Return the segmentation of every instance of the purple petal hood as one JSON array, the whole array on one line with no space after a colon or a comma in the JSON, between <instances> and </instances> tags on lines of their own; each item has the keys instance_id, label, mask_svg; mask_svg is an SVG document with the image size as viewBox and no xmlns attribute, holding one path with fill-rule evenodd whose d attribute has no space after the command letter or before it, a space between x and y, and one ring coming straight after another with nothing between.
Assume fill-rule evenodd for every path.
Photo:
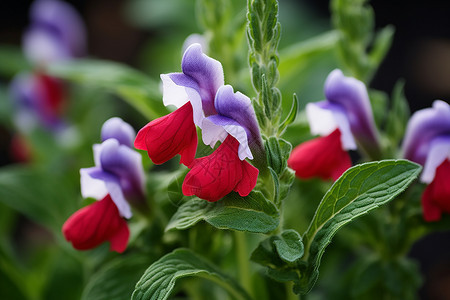
<instances>
[{"instance_id":1,"label":"purple petal hood","mask_svg":"<svg viewBox=\"0 0 450 300\"><path fill-rule=\"evenodd\" d=\"M85 51L86 32L82 20L76 10L67 3L55 0L37 0L32 4L30 13L31 23L29 28L23 38L23 42L24 52L31 61L37 64L45 64L49 62L67 59L83 55Z\"/></svg>"},{"instance_id":2,"label":"purple petal hood","mask_svg":"<svg viewBox=\"0 0 450 300\"><path fill-rule=\"evenodd\" d=\"M435 100L431 108L422 109L413 114L408 123L402 147L403 155L406 158L425 166L422 176L422 181L429 182L433 179L435 170L446 157L447 159L450 149L450 106L446 102L439 100Z\"/></svg>"}]
</instances>

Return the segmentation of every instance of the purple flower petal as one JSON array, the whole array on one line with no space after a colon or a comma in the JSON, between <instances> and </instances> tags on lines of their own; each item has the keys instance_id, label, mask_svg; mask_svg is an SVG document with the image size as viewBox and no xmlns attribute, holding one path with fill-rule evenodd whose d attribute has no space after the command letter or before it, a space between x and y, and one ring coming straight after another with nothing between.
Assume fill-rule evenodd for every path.
<instances>
[{"instance_id":1,"label":"purple flower petal","mask_svg":"<svg viewBox=\"0 0 450 300\"><path fill-rule=\"evenodd\" d=\"M132 214L130 206L126 200L121 186L120 177L105 171L99 167L94 167L80 170L81 180L81 189L83 197L92 197L98 200L102 200L108 193L111 197L111 198L117 207L121 216L127 218L131 218Z\"/></svg>"},{"instance_id":2,"label":"purple flower petal","mask_svg":"<svg viewBox=\"0 0 450 300\"><path fill-rule=\"evenodd\" d=\"M144 173L142 165L142 159L141 155L132 149L124 145L120 145L118 141L114 139L108 139L102 143L102 147L99 155L100 165L103 171L116 175L120 180L120 184L126 195L135 196L140 196L144 195Z\"/></svg>"},{"instance_id":3,"label":"purple flower petal","mask_svg":"<svg viewBox=\"0 0 450 300\"><path fill-rule=\"evenodd\" d=\"M424 165L430 150L431 144L434 139L441 136L450 136L450 106L445 102L440 100L435 100L432 107L415 112L408 123L402 147L404 157L420 164Z\"/></svg>"},{"instance_id":4,"label":"purple flower petal","mask_svg":"<svg viewBox=\"0 0 450 300\"><path fill-rule=\"evenodd\" d=\"M41 75L37 73L21 73L12 80L9 91L11 100L16 111L15 118L16 124L19 129L27 133L38 125L43 125L52 130L55 131L62 128L63 122L58 112L53 106L56 103L52 100L61 101L61 98L51 99L52 94L48 89L56 86L59 88L57 81ZM52 82L55 86L46 86L44 80L52 80Z\"/></svg>"},{"instance_id":5,"label":"purple flower petal","mask_svg":"<svg viewBox=\"0 0 450 300\"><path fill-rule=\"evenodd\" d=\"M450 135L444 136L435 138L431 141L429 150L426 161L424 165L423 171L420 180L425 183L430 184L433 180L435 176L436 170L446 159L450 159Z\"/></svg>"},{"instance_id":6,"label":"purple flower petal","mask_svg":"<svg viewBox=\"0 0 450 300\"><path fill-rule=\"evenodd\" d=\"M84 25L81 18L76 10L71 6L65 2L53 0L38 0L33 3L30 14L31 16L31 31L44 33L49 37L52 36L58 43L60 48L64 49L65 52L72 57L80 56L84 54L86 37Z\"/></svg>"},{"instance_id":7,"label":"purple flower petal","mask_svg":"<svg viewBox=\"0 0 450 300\"><path fill-rule=\"evenodd\" d=\"M355 138L363 145L367 147L378 147L378 135L374 121L370 102L365 85L360 81L354 78L344 76L341 70L336 69L329 74L325 83L325 95L327 100L331 103L340 105L344 110L348 118L351 130Z\"/></svg>"},{"instance_id":8,"label":"purple flower petal","mask_svg":"<svg viewBox=\"0 0 450 300\"><path fill-rule=\"evenodd\" d=\"M224 78L223 69L221 63L213 59L202 53L201 44L193 44L185 51L182 61L182 69L183 73L192 78L197 82L199 88L198 92L202 100L203 110L206 116L215 114L214 101L217 90L224 85Z\"/></svg>"},{"instance_id":9,"label":"purple flower petal","mask_svg":"<svg viewBox=\"0 0 450 300\"><path fill-rule=\"evenodd\" d=\"M341 135L341 143L344 150L355 150L357 147L353 135L351 131L349 122L344 110L340 105L333 104L327 101L323 101L315 103L308 103L306 107L306 112L311 132L314 135L327 136L333 132L336 128L339 128Z\"/></svg>"},{"instance_id":10,"label":"purple flower petal","mask_svg":"<svg viewBox=\"0 0 450 300\"><path fill-rule=\"evenodd\" d=\"M119 143L119 144L127 146L131 148L133 147L134 140L136 135L136 133L132 127L128 123L124 122L121 118L115 117L111 118L104 123L101 130L101 134L102 142L110 138L116 139Z\"/></svg>"},{"instance_id":11,"label":"purple flower petal","mask_svg":"<svg viewBox=\"0 0 450 300\"><path fill-rule=\"evenodd\" d=\"M71 55L66 48L61 45L61 41L55 36L43 30L39 29L32 28L24 34L22 43L24 52L26 57L32 62L37 65L44 65L48 64L52 62L65 60L69 59Z\"/></svg>"},{"instance_id":12,"label":"purple flower petal","mask_svg":"<svg viewBox=\"0 0 450 300\"><path fill-rule=\"evenodd\" d=\"M239 141L239 156L241 160L245 159L247 157L251 159L253 158L250 148L252 144L260 143L261 138L255 113L250 99L242 93L238 92L235 93L230 85L225 85L218 89L215 100L215 107L218 114L207 118L215 124L223 127L225 131L230 134ZM202 135L208 135L208 128L202 125Z\"/></svg>"},{"instance_id":13,"label":"purple flower petal","mask_svg":"<svg viewBox=\"0 0 450 300\"><path fill-rule=\"evenodd\" d=\"M194 122L197 126L201 127L205 117L216 114L214 103L215 96L217 91L224 83L223 71L222 66L219 62L202 53L201 45L197 44L192 44L185 52L182 61L182 67L183 73L177 73L161 74L161 78L163 83L163 101L165 105L173 105L179 108L189 101L193 109L193 118Z\"/></svg>"}]
</instances>

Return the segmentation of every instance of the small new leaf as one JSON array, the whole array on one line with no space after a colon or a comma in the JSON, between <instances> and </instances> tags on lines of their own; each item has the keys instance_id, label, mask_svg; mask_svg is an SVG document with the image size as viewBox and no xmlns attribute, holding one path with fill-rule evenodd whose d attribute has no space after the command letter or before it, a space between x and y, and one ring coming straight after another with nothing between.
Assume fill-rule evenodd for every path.
<instances>
[{"instance_id":1,"label":"small new leaf","mask_svg":"<svg viewBox=\"0 0 450 300\"><path fill-rule=\"evenodd\" d=\"M282 232L280 239L275 240L274 243L279 256L283 260L287 262L292 263L299 259L303 256L304 252L304 246L302 242L302 239L299 233L294 230L290 229Z\"/></svg>"},{"instance_id":2,"label":"small new leaf","mask_svg":"<svg viewBox=\"0 0 450 300\"><path fill-rule=\"evenodd\" d=\"M288 125L292 124L295 120L297 116L299 104L299 101L297 96L294 92L293 97L293 102L290 111L287 116L285 120L282 122L279 130L279 134L282 135L286 129Z\"/></svg>"}]
</instances>

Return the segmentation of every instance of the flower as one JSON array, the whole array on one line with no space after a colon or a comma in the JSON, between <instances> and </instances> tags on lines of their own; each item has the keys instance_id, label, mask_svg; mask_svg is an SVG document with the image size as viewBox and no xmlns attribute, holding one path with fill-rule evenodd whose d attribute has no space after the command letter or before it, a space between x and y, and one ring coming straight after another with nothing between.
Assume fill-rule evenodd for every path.
<instances>
[{"instance_id":1,"label":"flower","mask_svg":"<svg viewBox=\"0 0 450 300\"><path fill-rule=\"evenodd\" d=\"M249 98L238 92L234 93L233 88L228 85L219 88L214 103L217 114L210 116L206 118L215 126L222 127L226 133L226 138L223 142L211 155L197 159L189 166L191 169L186 176L182 188L183 194L187 196L195 195L208 201L213 202L222 198L233 190L237 192L242 196L247 196L255 186L259 172L257 168L245 161L245 158L253 158L249 145L262 145L259 130L254 111ZM208 131L211 127L204 127L202 132ZM208 134L217 132L214 127ZM211 141L215 138L211 136Z\"/></svg>"},{"instance_id":2,"label":"flower","mask_svg":"<svg viewBox=\"0 0 450 300\"><path fill-rule=\"evenodd\" d=\"M39 124L43 125L47 128L58 129L62 127L63 123L60 117L64 107L64 94L61 82L57 79L48 76L39 72L34 73L22 73L16 76L12 82L10 88L11 99L14 99L14 105L18 113L14 116L15 122L20 130L24 132L29 132Z\"/></svg>"},{"instance_id":3,"label":"flower","mask_svg":"<svg viewBox=\"0 0 450 300\"><path fill-rule=\"evenodd\" d=\"M195 195L210 202L214 202L224 197L232 191L236 191L242 196L247 196L255 187L259 171L245 160L241 160L238 156L238 150L239 142L231 136L228 136L222 144L209 156L196 159L184 180L182 187L183 194L187 196Z\"/></svg>"},{"instance_id":4,"label":"flower","mask_svg":"<svg viewBox=\"0 0 450 300\"><path fill-rule=\"evenodd\" d=\"M351 166L351 160L347 150L357 150L357 144L370 153L377 153L379 148L377 134L372 114L370 103L365 85L360 81L354 78L344 76L340 70L336 69L330 73L325 82L325 93L327 100L307 104L306 111L312 134L322 136L299 145L293 150L288 160L288 165L296 171L297 177L304 179L319 177L323 179L331 178L335 181L347 169Z\"/></svg>"},{"instance_id":5,"label":"flower","mask_svg":"<svg viewBox=\"0 0 450 300\"><path fill-rule=\"evenodd\" d=\"M183 185L183 191L185 195L196 195L209 201L216 201L235 189L242 195L247 195L255 187L258 170L245 161L246 158L253 159L252 149L257 152L262 152L263 146L255 113L248 97L239 92L235 92L230 85L224 85L224 78L222 66L219 62L202 53L202 47L198 44L193 44L185 51L182 61L182 73L161 74L163 85L163 101L165 105L175 105L178 109L165 116L150 122L139 131L134 144L137 149L146 150L154 163L159 164L166 162L177 154L181 155L180 162L192 169L187 175ZM214 153L207 157L195 159L197 144L197 136L196 125L201 129L203 142L213 148L218 141L224 142ZM242 174L251 174L249 179ZM232 172L234 178L227 178Z\"/></svg>"},{"instance_id":6,"label":"flower","mask_svg":"<svg viewBox=\"0 0 450 300\"><path fill-rule=\"evenodd\" d=\"M38 0L32 4L30 12L31 22L30 26L23 37L23 47L25 54L30 61L39 66L44 66L50 62L60 61L84 55L85 49L85 45L86 35L84 26L81 18L77 12L68 4L64 2L53 0Z\"/></svg>"},{"instance_id":7,"label":"flower","mask_svg":"<svg viewBox=\"0 0 450 300\"><path fill-rule=\"evenodd\" d=\"M293 150L288 160L288 166L296 171L296 176L302 179L308 179L314 177L318 177L324 180L330 179L334 180L338 179L351 165L351 160L347 152L342 148L341 139L341 133L339 129L335 129L332 133L326 136L313 139L298 146Z\"/></svg>"},{"instance_id":8,"label":"flower","mask_svg":"<svg viewBox=\"0 0 450 300\"><path fill-rule=\"evenodd\" d=\"M21 131L29 132L38 125L42 125L53 131L57 131L62 128L63 123L61 119L65 103L64 87L62 82L45 74L45 69L49 63L70 59L84 54L85 48L85 29L78 13L67 3L54 0L38 0L33 3L30 11L31 23L23 37L23 50L27 58L34 66L34 71L30 73L22 73L15 76L11 84L10 93L17 111L15 118L16 123Z\"/></svg>"},{"instance_id":9,"label":"flower","mask_svg":"<svg viewBox=\"0 0 450 300\"><path fill-rule=\"evenodd\" d=\"M161 74L163 85L163 101L165 106L172 105L179 108L168 115L150 122L139 131L135 141L135 148L145 150L154 163L159 164L166 162L177 154L181 155L180 162L188 166L194 159L197 146L197 138L195 124L201 127L205 117L216 113L214 106L214 99L217 91L224 83L224 78L222 66L219 62L203 54L199 44L192 44L185 52L182 59L182 73Z\"/></svg>"},{"instance_id":10,"label":"flower","mask_svg":"<svg viewBox=\"0 0 450 300\"><path fill-rule=\"evenodd\" d=\"M420 164L424 167L420 180L422 182L428 184L422 196L422 204L425 221L436 221L440 219L442 212L450 213L450 191L449 187L450 157L450 107L446 102L439 100L435 100L431 108L422 109L418 111L413 115L408 123L402 147L403 155L405 158Z\"/></svg>"},{"instance_id":11,"label":"flower","mask_svg":"<svg viewBox=\"0 0 450 300\"><path fill-rule=\"evenodd\" d=\"M109 195L108 194L105 198L81 209L74 213L64 224L62 230L66 239L71 242L74 248L80 250L86 250L94 248L106 241L109 241L111 245L110 247L111 251L115 251L121 253L126 249L129 237L129 230L126 221L119 215L119 211Z\"/></svg>"},{"instance_id":12,"label":"flower","mask_svg":"<svg viewBox=\"0 0 450 300\"><path fill-rule=\"evenodd\" d=\"M130 206L126 198L130 200L144 197L144 173L140 154L130 148L135 137L135 133L131 126L118 118L112 118L104 123L101 133L103 142L93 146L94 153L95 167L81 169L81 192L84 198L90 197L100 200L80 210L70 217L63 226L63 232L67 240L71 242L76 249L90 249L105 241L111 241L111 250L121 252L125 250L129 235L127 226L123 218L129 219L132 215Z\"/></svg>"}]
</instances>

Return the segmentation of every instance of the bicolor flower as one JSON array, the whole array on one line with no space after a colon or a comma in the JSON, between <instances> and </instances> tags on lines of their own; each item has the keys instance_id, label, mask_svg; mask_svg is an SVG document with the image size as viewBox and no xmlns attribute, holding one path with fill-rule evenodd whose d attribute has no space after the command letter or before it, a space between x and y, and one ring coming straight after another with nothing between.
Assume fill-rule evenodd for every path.
<instances>
[{"instance_id":1,"label":"bicolor flower","mask_svg":"<svg viewBox=\"0 0 450 300\"><path fill-rule=\"evenodd\" d=\"M30 13L31 23L23 38L23 48L26 56L32 63L38 66L44 66L51 62L59 61L69 59L83 55L85 51L85 45L86 37L84 25L81 18L75 9L67 3L55 0L37 0L31 6Z\"/></svg>"},{"instance_id":2,"label":"bicolor flower","mask_svg":"<svg viewBox=\"0 0 450 300\"><path fill-rule=\"evenodd\" d=\"M62 127L63 123L61 116L64 109L64 99L65 97L61 81L55 78L50 77L40 72L34 73L22 73L15 77L10 86L10 97L14 100L13 104L17 112L14 117L17 127L23 132L28 132L39 125L56 130Z\"/></svg>"},{"instance_id":3,"label":"bicolor flower","mask_svg":"<svg viewBox=\"0 0 450 300\"><path fill-rule=\"evenodd\" d=\"M344 76L340 70L336 69L330 73L325 83L325 92L326 100L315 103L308 103L306 107L307 116L310 126L311 133L320 137L299 145L293 150L287 164L296 171L297 177L304 179L315 177L326 179L330 178L335 180L347 169L351 166L351 160L347 151L357 149L357 144L370 153L379 151L378 139L366 86L360 81L354 78Z\"/></svg>"},{"instance_id":4,"label":"bicolor flower","mask_svg":"<svg viewBox=\"0 0 450 300\"><path fill-rule=\"evenodd\" d=\"M222 142L230 135L237 143L235 154L239 161L239 171L245 158L253 158L252 149L257 151L263 148L258 125L254 111L249 98L238 92L234 92L232 87L224 84L224 78L222 64L204 54L199 44L192 44L184 53L182 61L182 73L161 74L163 85L163 101L165 105L173 105L179 109L163 117L152 121L140 130L134 144L137 149L146 150L154 163L161 164L178 154L182 155L180 162L191 168L199 168L199 160L194 161L197 147L197 138L196 125L201 129L203 143L213 148L218 141ZM196 191L200 188L210 184L195 179L197 172L193 170L188 175L191 183L198 183L197 187L190 183L189 193L199 195ZM234 184L229 183L231 190L227 186L228 193L234 190L240 179L238 176ZM218 192L216 196L212 197L206 192L204 197L211 201L223 194ZM210 157L222 157L224 147L220 148L219 154L214 154ZM220 181L221 172L210 174ZM211 162L208 166L216 164ZM188 191L188 187L183 190Z\"/></svg>"},{"instance_id":5,"label":"bicolor flower","mask_svg":"<svg viewBox=\"0 0 450 300\"><path fill-rule=\"evenodd\" d=\"M422 196L422 204L425 221L436 221L440 219L442 212L450 213L450 111L450 107L446 102L439 100L435 100L431 108L422 109L413 115L408 123L402 147L403 155L405 158L420 164L424 167L419 181L428 184Z\"/></svg>"},{"instance_id":6,"label":"bicolor flower","mask_svg":"<svg viewBox=\"0 0 450 300\"><path fill-rule=\"evenodd\" d=\"M221 126L228 134L225 140L211 155L197 159L190 166L191 170L187 174L182 187L183 194L188 196L194 195L211 202L219 200L232 191L236 191L242 196L247 196L256 185L257 178L259 170L244 160L247 158L253 158L249 145L262 145L255 114L249 98L237 91L235 94L231 86L227 85L220 88L216 94L215 103L215 107L217 114L206 118L216 126Z\"/></svg>"},{"instance_id":7,"label":"bicolor flower","mask_svg":"<svg viewBox=\"0 0 450 300\"><path fill-rule=\"evenodd\" d=\"M81 191L83 198L91 197L100 201L86 207L77 212L68 219L63 228L64 236L78 249L87 249L95 247L108 239L111 243L111 250L122 252L126 247L128 239L128 227L123 228L126 223L122 218L129 218L133 215L127 199L140 198L144 197L144 173L140 154L133 150L131 146L135 136L134 130L119 118L113 118L104 123L102 130L102 144L94 144L94 153L95 167L80 169L81 179ZM116 238L116 234L120 236L120 243L114 243L112 239Z\"/></svg>"},{"instance_id":8,"label":"bicolor flower","mask_svg":"<svg viewBox=\"0 0 450 300\"><path fill-rule=\"evenodd\" d=\"M16 124L23 131L28 131L38 124L55 131L61 128L62 122L61 117L64 106L64 86L60 80L45 75L45 69L49 63L70 59L84 54L85 48L85 29L80 17L76 11L67 3L54 0L37 0L31 5L30 16L31 20L30 25L23 37L23 50L29 61L33 64L34 72L25 74L18 74L12 81L10 93L17 111Z\"/></svg>"},{"instance_id":9,"label":"bicolor flower","mask_svg":"<svg viewBox=\"0 0 450 300\"><path fill-rule=\"evenodd\" d=\"M199 44L192 44L185 52L182 59L182 73L161 74L163 85L163 102L166 106L173 105L178 109L168 115L150 122L139 131L135 143L136 149L146 150L154 163L159 164L166 162L177 154L181 155L180 162L188 166L194 159L197 146L197 135L195 125L201 126L206 116L215 114L214 101L216 92L224 83L224 78L222 66L219 62L203 54Z\"/></svg>"},{"instance_id":10,"label":"bicolor flower","mask_svg":"<svg viewBox=\"0 0 450 300\"><path fill-rule=\"evenodd\" d=\"M253 157L248 143L260 140L259 131L253 109L249 99L245 95L238 93L234 94L232 86L224 86L224 78L222 66L219 62L203 54L199 44L193 44L185 52L182 61L182 73L161 74L163 85L163 101L165 105L173 105L179 109L166 116L152 121L139 131L135 143L137 149L146 150L154 163L161 164L178 154L182 155L180 162L188 166L194 160L197 144L196 125L202 129L202 138L204 143L213 147L219 141L223 141L230 134L240 141L239 153L241 159ZM244 128L233 126L244 121L248 130L246 134ZM240 116L241 111L245 113L250 119ZM248 142L243 136L250 134ZM229 102L230 95L233 95L233 102ZM217 98L217 94L224 95ZM233 112L234 107L239 110Z\"/></svg>"}]
</instances>

